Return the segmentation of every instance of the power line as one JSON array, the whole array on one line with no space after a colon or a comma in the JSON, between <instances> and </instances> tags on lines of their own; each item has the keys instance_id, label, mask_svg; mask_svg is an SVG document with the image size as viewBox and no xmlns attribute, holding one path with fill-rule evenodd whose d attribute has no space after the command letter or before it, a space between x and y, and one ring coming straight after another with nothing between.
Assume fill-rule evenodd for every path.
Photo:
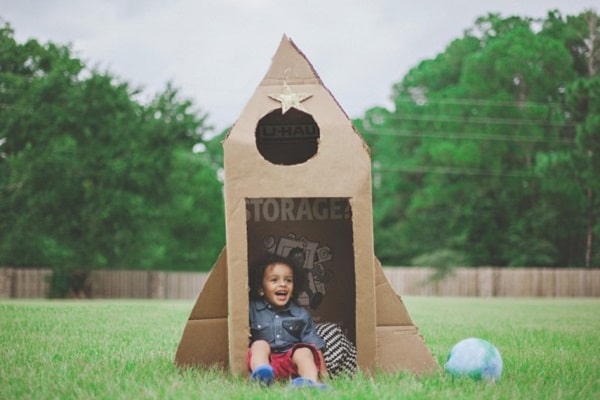
<instances>
[{"instance_id":1,"label":"power line","mask_svg":"<svg viewBox=\"0 0 600 400\"><path fill-rule=\"evenodd\" d=\"M455 98L435 99L431 99L424 97L422 100L423 104L444 104L467 105L477 105L514 107L518 108L529 107L560 107L560 103L525 101L510 101L479 99L463 99ZM405 103L418 104L414 99L402 98L398 98L394 100L397 103Z\"/></svg>"},{"instance_id":2,"label":"power line","mask_svg":"<svg viewBox=\"0 0 600 400\"><path fill-rule=\"evenodd\" d=\"M379 172L390 173L429 173L449 175L489 176L519 178L526 178L530 179L537 178L541 176L533 173L519 172L508 172L500 170L489 170L470 168L438 167L427 167L423 166L409 167L401 167L389 168L373 167L373 173L375 174Z\"/></svg>"},{"instance_id":3,"label":"power line","mask_svg":"<svg viewBox=\"0 0 600 400\"><path fill-rule=\"evenodd\" d=\"M465 139L471 140L494 141L521 142L543 142L552 142L568 144L573 144L572 139L552 138L544 138L522 135L512 135L486 134L481 132L473 133L460 133L452 132L444 133L396 130L383 128L375 131L370 131L364 134L366 135L387 136L406 137L425 138L448 139L454 140Z\"/></svg>"},{"instance_id":4,"label":"power line","mask_svg":"<svg viewBox=\"0 0 600 400\"><path fill-rule=\"evenodd\" d=\"M410 121L433 122L454 122L464 124L476 124L511 125L517 125L561 127L571 127L575 125L574 123L554 122L543 120L524 119L512 118L471 117L434 116L430 115L419 116L413 115L392 115L388 119L399 121Z\"/></svg>"}]
</instances>

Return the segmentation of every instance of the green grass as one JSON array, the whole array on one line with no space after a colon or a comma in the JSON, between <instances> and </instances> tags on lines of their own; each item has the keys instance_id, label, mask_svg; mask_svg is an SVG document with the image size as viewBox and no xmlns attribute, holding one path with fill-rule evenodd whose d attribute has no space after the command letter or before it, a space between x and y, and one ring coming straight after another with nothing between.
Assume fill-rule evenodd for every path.
<instances>
[{"instance_id":1,"label":"green grass","mask_svg":"<svg viewBox=\"0 0 600 400\"><path fill-rule=\"evenodd\" d=\"M306 390L291 390L282 383L265 389L217 370L191 369L180 371L173 364L174 354L194 301L72 301L0 300L0 399L266 399L322 397L342 399L600 399L600 299L505 299L403 297L405 304L434 356L442 366L450 348L460 339L475 336L489 340L498 347L504 359L504 374L497 384L452 378L442 372L424 377L416 377L408 373L380 374L328 381L330 389L323 393Z\"/></svg>"}]
</instances>

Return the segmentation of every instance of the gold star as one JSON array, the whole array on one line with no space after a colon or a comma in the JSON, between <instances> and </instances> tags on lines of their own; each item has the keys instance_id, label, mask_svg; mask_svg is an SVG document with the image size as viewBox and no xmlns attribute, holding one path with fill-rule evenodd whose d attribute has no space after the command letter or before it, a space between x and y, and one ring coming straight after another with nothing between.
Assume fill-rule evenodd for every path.
<instances>
[{"instance_id":1,"label":"gold star","mask_svg":"<svg viewBox=\"0 0 600 400\"><path fill-rule=\"evenodd\" d=\"M274 100L281 102L282 114L284 114L291 108L295 108L302 111L306 111L301 103L306 100L312 97L312 94L304 93L293 93L285 81L282 92L283 93L277 94L269 94L269 97Z\"/></svg>"}]
</instances>

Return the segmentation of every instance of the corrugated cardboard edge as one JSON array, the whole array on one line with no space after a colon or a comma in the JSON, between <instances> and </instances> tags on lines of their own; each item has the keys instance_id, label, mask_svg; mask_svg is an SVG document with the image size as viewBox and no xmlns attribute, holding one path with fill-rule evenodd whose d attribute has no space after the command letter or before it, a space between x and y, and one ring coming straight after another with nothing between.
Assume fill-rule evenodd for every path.
<instances>
[{"instance_id":1,"label":"corrugated cardboard edge","mask_svg":"<svg viewBox=\"0 0 600 400\"><path fill-rule=\"evenodd\" d=\"M228 367L228 343L227 280L226 249L224 248L220 254L207 279L197 299L184 329L181 340L178 346L175 358L175 364L179 366L195 366L199 365L208 366L218 365L224 367Z\"/></svg>"},{"instance_id":2,"label":"corrugated cardboard edge","mask_svg":"<svg viewBox=\"0 0 600 400\"><path fill-rule=\"evenodd\" d=\"M377 318L376 334L377 338L377 352L376 357L378 369L387 372L408 371L421 375L439 371L439 365L425 344L423 337L419 334L418 329L413 323L407 310L401 298L391 286L383 271L381 264L377 258L374 263L375 267Z\"/></svg>"}]
</instances>

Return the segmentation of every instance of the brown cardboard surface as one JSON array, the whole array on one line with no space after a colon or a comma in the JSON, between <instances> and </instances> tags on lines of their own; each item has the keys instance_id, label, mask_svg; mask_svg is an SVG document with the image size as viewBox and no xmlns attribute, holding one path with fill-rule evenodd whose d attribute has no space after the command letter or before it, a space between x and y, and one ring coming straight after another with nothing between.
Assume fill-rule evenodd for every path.
<instances>
[{"instance_id":1,"label":"brown cardboard surface","mask_svg":"<svg viewBox=\"0 0 600 400\"><path fill-rule=\"evenodd\" d=\"M227 308L227 278L226 255L225 247L220 254L208 277L192 311L189 320L220 318L227 318L228 313Z\"/></svg>"},{"instance_id":2,"label":"brown cardboard surface","mask_svg":"<svg viewBox=\"0 0 600 400\"><path fill-rule=\"evenodd\" d=\"M227 341L222 339L227 337L227 318L219 318L217 319L189 320L186 325L176 355L176 363L181 366L212 366L217 365L223 367L227 367L228 363L228 350Z\"/></svg>"},{"instance_id":3,"label":"brown cardboard surface","mask_svg":"<svg viewBox=\"0 0 600 400\"><path fill-rule=\"evenodd\" d=\"M248 263L265 251L285 255L296 252L303 255L304 268L309 276L309 289L299 298L317 322L334 322L339 323L356 346L358 366L364 371L407 369L418 372L428 371L435 363L399 297L389 284L374 253L373 240L371 180L371 162L368 148L341 107L326 88L310 63L290 39L284 36L273 58L270 68L224 141L226 242L227 251L222 252L193 309L176 356L176 364L222 362L225 355L230 371L235 374L248 374L245 361L248 344ZM202 339L216 325L223 335L214 349Z\"/></svg>"},{"instance_id":4,"label":"brown cardboard surface","mask_svg":"<svg viewBox=\"0 0 600 400\"><path fill-rule=\"evenodd\" d=\"M412 326L413 323L400 297L391 286L383 272L380 262L376 258L375 263L377 315L377 326Z\"/></svg>"},{"instance_id":5,"label":"brown cardboard surface","mask_svg":"<svg viewBox=\"0 0 600 400\"><path fill-rule=\"evenodd\" d=\"M433 372L439 370L439 366L429 351L425 346L422 337L419 335L416 327L404 326L400 327L377 327L377 362L378 368L385 372L409 371L419 375Z\"/></svg>"},{"instance_id":6,"label":"brown cardboard surface","mask_svg":"<svg viewBox=\"0 0 600 400\"><path fill-rule=\"evenodd\" d=\"M227 282L226 249L223 249L211 271L196 301L182 335L175 357L175 363L182 366L189 365L206 365L217 364L228 366L227 317Z\"/></svg>"}]
</instances>

